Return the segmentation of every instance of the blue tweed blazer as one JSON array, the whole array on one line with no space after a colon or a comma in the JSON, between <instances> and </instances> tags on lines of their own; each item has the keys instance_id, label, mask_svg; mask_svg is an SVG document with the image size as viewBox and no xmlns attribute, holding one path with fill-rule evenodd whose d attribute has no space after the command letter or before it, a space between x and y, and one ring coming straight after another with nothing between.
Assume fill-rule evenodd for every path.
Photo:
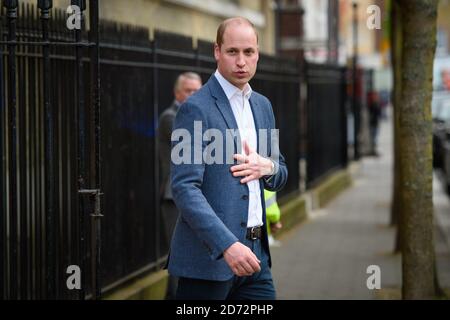
<instances>
[{"instance_id":1,"label":"blue tweed blazer","mask_svg":"<svg viewBox=\"0 0 450 320\"><path fill-rule=\"evenodd\" d=\"M245 238L248 218L249 192L248 185L239 183L242 177L233 177L229 168L237 162L225 158L222 164L212 163L194 163L194 155L192 155L190 164L175 164L171 160L171 182L173 197L180 213L172 239L167 265L169 273L175 276L209 280L224 281L228 280L234 275L222 256L224 250L237 241L243 242ZM218 129L226 138L226 130L238 128L231 106L220 84L213 74L206 84L183 104L176 115L173 130L182 129L189 131L192 139L171 142L173 150L179 143L189 144L194 151L194 120L201 124L202 134L208 129ZM276 160L275 164L276 174L269 179L260 179L260 187L264 222L266 220L263 190L279 191L285 185L288 175L285 161L276 144L276 148L271 147L270 140L277 138L272 135L270 129L275 129L275 120L271 104L267 98L253 91L250 99L250 103L258 136L258 152L265 147L267 151L267 155ZM269 135L266 146L260 146L259 129L267 129ZM240 137L233 139L231 156L241 150ZM263 229L262 243L270 258L267 236L266 225ZM202 141L201 147L203 151L211 141ZM228 153L224 142L223 151L224 158Z\"/></svg>"}]
</instances>

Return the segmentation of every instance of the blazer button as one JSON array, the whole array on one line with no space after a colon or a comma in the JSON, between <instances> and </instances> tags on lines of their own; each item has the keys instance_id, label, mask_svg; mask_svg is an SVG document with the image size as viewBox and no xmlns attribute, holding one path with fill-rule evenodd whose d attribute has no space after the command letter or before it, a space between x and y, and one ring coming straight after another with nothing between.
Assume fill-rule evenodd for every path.
<instances>
[{"instance_id":1,"label":"blazer button","mask_svg":"<svg viewBox=\"0 0 450 320\"><path fill-rule=\"evenodd\" d=\"M241 226L244 227L246 227L247 224L245 222L241 222Z\"/></svg>"},{"instance_id":2,"label":"blazer button","mask_svg":"<svg viewBox=\"0 0 450 320\"><path fill-rule=\"evenodd\" d=\"M240 198L243 200L248 200L249 196L248 198L248 195L244 195Z\"/></svg>"}]
</instances>

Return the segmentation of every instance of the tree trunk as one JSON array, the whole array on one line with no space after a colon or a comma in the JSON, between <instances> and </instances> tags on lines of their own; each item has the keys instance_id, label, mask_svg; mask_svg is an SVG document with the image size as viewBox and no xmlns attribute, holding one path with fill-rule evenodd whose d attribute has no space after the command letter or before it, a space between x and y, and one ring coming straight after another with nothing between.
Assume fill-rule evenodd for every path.
<instances>
[{"instance_id":1,"label":"tree trunk","mask_svg":"<svg viewBox=\"0 0 450 320\"><path fill-rule=\"evenodd\" d=\"M394 253L400 253L401 251L401 213L401 200L400 193L401 177L399 168L400 158L400 145L398 129L399 110L401 101L401 69L402 37L401 12L397 1L391 1L391 51L393 74L394 81L392 98L393 104L393 118L394 146L393 191L391 207L391 225L397 226Z\"/></svg>"},{"instance_id":2,"label":"tree trunk","mask_svg":"<svg viewBox=\"0 0 450 320\"><path fill-rule=\"evenodd\" d=\"M402 13L402 34L403 38L402 59L402 102L399 106L399 138L401 142L399 148L400 156L402 219L402 274L403 280L402 289L403 299L429 299L434 297L435 258L433 232L432 172L432 125L430 108L432 88L432 70L436 41L437 0L398 0Z\"/></svg>"}]
</instances>

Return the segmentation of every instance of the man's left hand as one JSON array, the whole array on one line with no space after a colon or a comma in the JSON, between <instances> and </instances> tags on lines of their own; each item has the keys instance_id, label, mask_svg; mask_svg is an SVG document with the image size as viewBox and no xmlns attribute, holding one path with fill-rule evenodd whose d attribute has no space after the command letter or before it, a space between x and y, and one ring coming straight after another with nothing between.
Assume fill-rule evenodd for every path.
<instances>
[{"instance_id":1,"label":"man's left hand","mask_svg":"<svg viewBox=\"0 0 450 320\"><path fill-rule=\"evenodd\" d=\"M236 159L240 164L232 166L231 169L232 174L236 177L241 176L246 176L240 182L244 184L250 181L259 179L264 176L272 174L273 170L273 162L269 159L263 157L258 154L255 150L251 149L247 142L244 139L243 143L244 155L240 154L234 154L234 159Z\"/></svg>"}]
</instances>

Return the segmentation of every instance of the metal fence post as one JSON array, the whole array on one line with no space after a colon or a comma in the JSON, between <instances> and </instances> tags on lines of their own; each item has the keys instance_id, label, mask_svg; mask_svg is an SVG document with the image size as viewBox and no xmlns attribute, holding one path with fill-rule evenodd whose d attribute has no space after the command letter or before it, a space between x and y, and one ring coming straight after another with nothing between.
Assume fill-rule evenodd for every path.
<instances>
[{"instance_id":1,"label":"metal fence post","mask_svg":"<svg viewBox=\"0 0 450 320\"><path fill-rule=\"evenodd\" d=\"M90 0L89 4L90 24L90 41L95 44L91 49L91 67L92 101L92 110L94 117L94 139L95 156L94 160L95 164L95 185L96 193L90 197L94 204L94 211L91 215L91 253L92 295L94 299L99 299L101 295L100 266L101 238L101 222L100 220L102 216L101 211L100 190L101 186L100 147L100 76L99 49L99 5L98 0Z\"/></svg>"},{"instance_id":2,"label":"metal fence post","mask_svg":"<svg viewBox=\"0 0 450 320\"><path fill-rule=\"evenodd\" d=\"M357 93L357 84L358 78L357 74L358 70L357 68L358 56L358 21L357 14L358 4L354 1L352 5L353 11L353 56L352 67L353 71L352 76L353 80L352 87L352 106L354 118L354 160L359 160L360 156L359 132L360 130L360 104L358 100Z\"/></svg>"},{"instance_id":3,"label":"metal fence post","mask_svg":"<svg viewBox=\"0 0 450 320\"><path fill-rule=\"evenodd\" d=\"M78 141L75 147L75 153L77 157L76 173L78 190L84 189L86 181L85 160L85 148L86 144L85 135L85 111L84 78L83 49L80 43L82 40L82 30L84 27L84 11L86 8L86 4L85 0L71 0L71 5L77 5L80 9L80 23L81 29L74 28L76 45L75 50L75 58L76 62L75 66L76 82L77 103L73 114L74 126L77 130L77 137ZM82 271L81 276L81 288L78 295L80 300L84 300L86 293L86 279L85 275L86 269L86 253L85 208L82 194L78 194L78 200L76 204L78 216L77 234L76 238L78 239L77 248L76 260Z\"/></svg>"},{"instance_id":4,"label":"metal fence post","mask_svg":"<svg viewBox=\"0 0 450 320\"><path fill-rule=\"evenodd\" d=\"M16 102L16 44L14 43L16 40L17 14L18 0L4 0L3 5L7 8L8 28L8 44L8 140L7 144L9 148L9 204L9 217L10 225L5 227L9 229L10 238L7 242L7 273L6 277L7 281L6 285L7 297L11 299L17 298L18 282L18 248L17 237L18 233L17 191L17 129L16 113L17 111Z\"/></svg>"},{"instance_id":5,"label":"metal fence post","mask_svg":"<svg viewBox=\"0 0 450 320\"><path fill-rule=\"evenodd\" d=\"M5 168L6 164L6 154L4 148L4 136L6 124L4 123L5 119L3 83L3 55L1 52L0 57L0 201L0 270L0 300L4 300L6 296L5 288L6 290L5 271L5 265L6 261L5 252L6 218L6 190L5 186L6 180ZM3 29L0 22L0 35L3 36ZM1 49L3 52L3 45Z\"/></svg>"},{"instance_id":6,"label":"metal fence post","mask_svg":"<svg viewBox=\"0 0 450 320\"><path fill-rule=\"evenodd\" d=\"M42 23L43 57L43 92L45 116L45 164L46 172L45 176L46 212L46 265L47 299L53 299L56 287L55 266L56 259L55 254L55 212L54 207L55 179L54 162L53 158L54 150L54 124L53 113L50 95L51 82L50 65L50 49L49 44L44 42L49 42L49 28L50 10L52 7L52 0L38 0L38 7L40 10L40 16Z\"/></svg>"},{"instance_id":7,"label":"metal fence post","mask_svg":"<svg viewBox=\"0 0 450 320\"><path fill-rule=\"evenodd\" d=\"M155 171L154 169L155 177L155 210L156 214L155 219L155 243L156 261L160 256L160 234L159 230L161 213L160 210L160 204L159 173L158 140L155 135L154 151ZM156 130L158 123L158 106L159 102L158 97L159 92L158 81L158 59L157 55L158 45L157 37L155 36L152 44L153 54L152 58L153 66L153 116L154 114L153 124L155 129L155 133L157 132Z\"/></svg>"}]
</instances>

